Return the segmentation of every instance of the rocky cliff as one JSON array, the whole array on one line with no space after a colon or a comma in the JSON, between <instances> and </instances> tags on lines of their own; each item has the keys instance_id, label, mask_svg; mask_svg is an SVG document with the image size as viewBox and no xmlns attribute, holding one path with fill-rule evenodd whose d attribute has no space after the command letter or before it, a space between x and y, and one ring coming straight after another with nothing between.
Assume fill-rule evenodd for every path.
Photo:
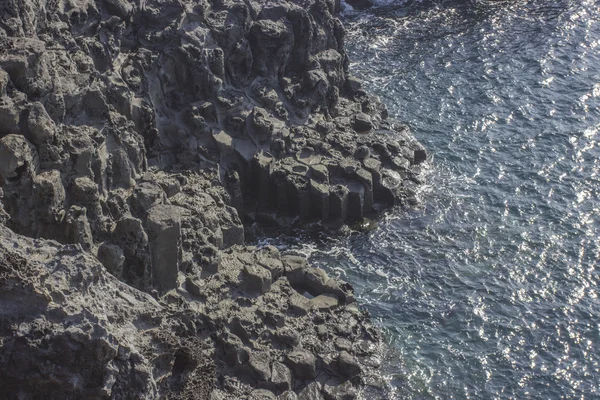
<instances>
[{"instance_id":1,"label":"rocky cliff","mask_svg":"<svg viewBox=\"0 0 600 400\"><path fill-rule=\"evenodd\" d=\"M5 0L0 3L0 299L0 386L10 398L231 398L332 399L351 398L375 381L380 336L356 305L351 287L308 265L302 258L281 254L274 248L244 246L243 220L289 227L309 224L329 229L360 220L389 205L413 201L411 187L419 182L419 164L427 158L423 148L404 127L389 121L382 103L361 89L361 82L349 74L342 24L336 15L340 4L332 0L254 1L250 0Z\"/></svg>"}]
</instances>

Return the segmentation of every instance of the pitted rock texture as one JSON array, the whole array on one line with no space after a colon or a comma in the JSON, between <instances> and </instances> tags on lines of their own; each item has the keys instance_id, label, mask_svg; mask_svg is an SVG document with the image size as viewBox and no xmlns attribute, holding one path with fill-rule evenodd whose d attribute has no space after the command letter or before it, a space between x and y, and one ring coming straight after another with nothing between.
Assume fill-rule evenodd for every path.
<instances>
[{"instance_id":1,"label":"pitted rock texture","mask_svg":"<svg viewBox=\"0 0 600 400\"><path fill-rule=\"evenodd\" d=\"M16 234L0 225L0 384L6 399L46 398L50 399L108 398L123 399L179 398L210 399L293 398L353 398L368 379L375 379L379 360L380 340L378 331L372 327L366 314L358 309L349 286L329 277L321 270L309 267L301 257L283 256L273 247L262 248L234 246L222 253L217 273L204 276L190 274L180 289L171 291L157 300L119 281L79 245L62 245L53 241L31 239ZM305 391L314 391L314 397L302 397Z\"/></svg>"},{"instance_id":2,"label":"pitted rock texture","mask_svg":"<svg viewBox=\"0 0 600 400\"><path fill-rule=\"evenodd\" d=\"M54 199L56 210L43 218L64 220L60 211L82 202L75 192L77 178L88 178L99 194L99 214L87 217L101 221L116 219L103 204L111 192L122 190L125 199L149 167L164 171L173 168L214 170L232 198L230 203L245 214L261 213L337 222L355 221L372 212L378 203L389 204L411 195L403 183L415 177L414 166L425 160L425 151L404 128L391 123L381 102L361 90L359 81L348 74L342 23L335 17L337 2L321 0L271 1L188 1L152 0L138 3L117 0L70 2L33 2L13 0L5 4L0 25L0 148L0 177L5 183L5 207L10 215L18 213L19 196L29 191L37 172L57 170L68 196ZM8 224L18 232L30 235L35 219L32 215L20 215ZM91 231L94 239L102 234Z\"/></svg>"},{"instance_id":3,"label":"pitted rock texture","mask_svg":"<svg viewBox=\"0 0 600 400\"><path fill-rule=\"evenodd\" d=\"M244 247L244 222L273 222L284 228L310 223L327 228L364 220L385 206L414 201L413 189L427 153L405 128L389 120L384 106L361 88L360 81L349 74L342 22L336 17L340 4L335 0L143 0L6 0L0 4L0 286L1 385L11 398L290 398L353 398L376 368L379 338L366 316L357 309L351 287L306 264L302 258L280 255L275 249Z\"/></svg>"}]
</instances>

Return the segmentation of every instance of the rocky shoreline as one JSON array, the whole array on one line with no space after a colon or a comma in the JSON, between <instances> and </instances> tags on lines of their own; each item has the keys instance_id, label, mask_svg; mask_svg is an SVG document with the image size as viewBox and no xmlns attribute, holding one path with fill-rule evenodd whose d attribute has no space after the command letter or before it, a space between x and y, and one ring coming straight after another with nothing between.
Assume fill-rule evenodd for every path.
<instances>
[{"instance_id":1,"label":"rocky shoreline","mask_svg":"<svg viewBox=\"0 0 600 400\"><path fill-rule=\"evenodd\" d=\"M109 0L6 0L0 8L0 347L0 386L11 399L137 398L250 399L351 399L366 391L383 397L378 371L381 347L380 334L356 303L351 285L329 277L300 257L280 253L275 247L245 246L245 224L266 224L283 229L297 228L334 229L364 221L390 205L412 203L425 151L406 128L389 120L384 106L361 88L361 82L349 74L338 0L241 1Z\"/></svg>"}]
</instances>

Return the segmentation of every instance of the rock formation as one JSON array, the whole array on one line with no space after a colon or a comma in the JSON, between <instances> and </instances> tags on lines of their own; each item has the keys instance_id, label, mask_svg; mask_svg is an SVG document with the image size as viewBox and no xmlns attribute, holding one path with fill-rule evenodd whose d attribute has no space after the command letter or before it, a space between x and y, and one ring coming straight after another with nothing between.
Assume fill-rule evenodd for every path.
<instances>
[{"instance_id":1,"label":"rock formation","mask_svg":"<svg viewBox=\"0 0 600 400\"><path fill-rule=\"evenodd\" d=\"M0 385L11 398L188 398L349 399L364 387L377 362L379 335L356 305L351 287L306 264L304 259L279 253L275 248L244 246L243 220L274 223L286 228L311 224L334 229L374 214L384 206L413 201L412 185L419 182L419 166L427 157L424 149L405 128L390 121L381 102L361 89L361 82L349 74L342 23L336 16L340 4L333 0L177 0L5 0L0 6L0 357Z\"/></svg>"}]
</instances>

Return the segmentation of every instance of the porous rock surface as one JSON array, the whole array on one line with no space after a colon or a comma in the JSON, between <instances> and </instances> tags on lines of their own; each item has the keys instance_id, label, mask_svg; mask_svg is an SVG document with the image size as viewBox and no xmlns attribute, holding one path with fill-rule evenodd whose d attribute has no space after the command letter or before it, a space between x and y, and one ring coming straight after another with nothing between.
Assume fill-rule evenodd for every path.
<instances>
[{"instance_id":1,"label":"porous rock surface","mask_svg":"<svg viewBox=\"0 0 600 400\"><path fill-rule=\"evenodd\" d=\"M242 220L274 223L285 228L310 224L332 229L364 218L389 205L414 201L411 188L419 182L419 166L427 157L424 149L405 128L388 120L385 108L348 73L343 27L336 15L340 6L336 0L243 1L239 0L6 0L0 3L0 347L0 386L7 398L72 398L351 399L377 381L379 335L355 303L351 287L308 265L302 257L281 254L274 248L245 246Z\"/></svg>"}]
</instances>

